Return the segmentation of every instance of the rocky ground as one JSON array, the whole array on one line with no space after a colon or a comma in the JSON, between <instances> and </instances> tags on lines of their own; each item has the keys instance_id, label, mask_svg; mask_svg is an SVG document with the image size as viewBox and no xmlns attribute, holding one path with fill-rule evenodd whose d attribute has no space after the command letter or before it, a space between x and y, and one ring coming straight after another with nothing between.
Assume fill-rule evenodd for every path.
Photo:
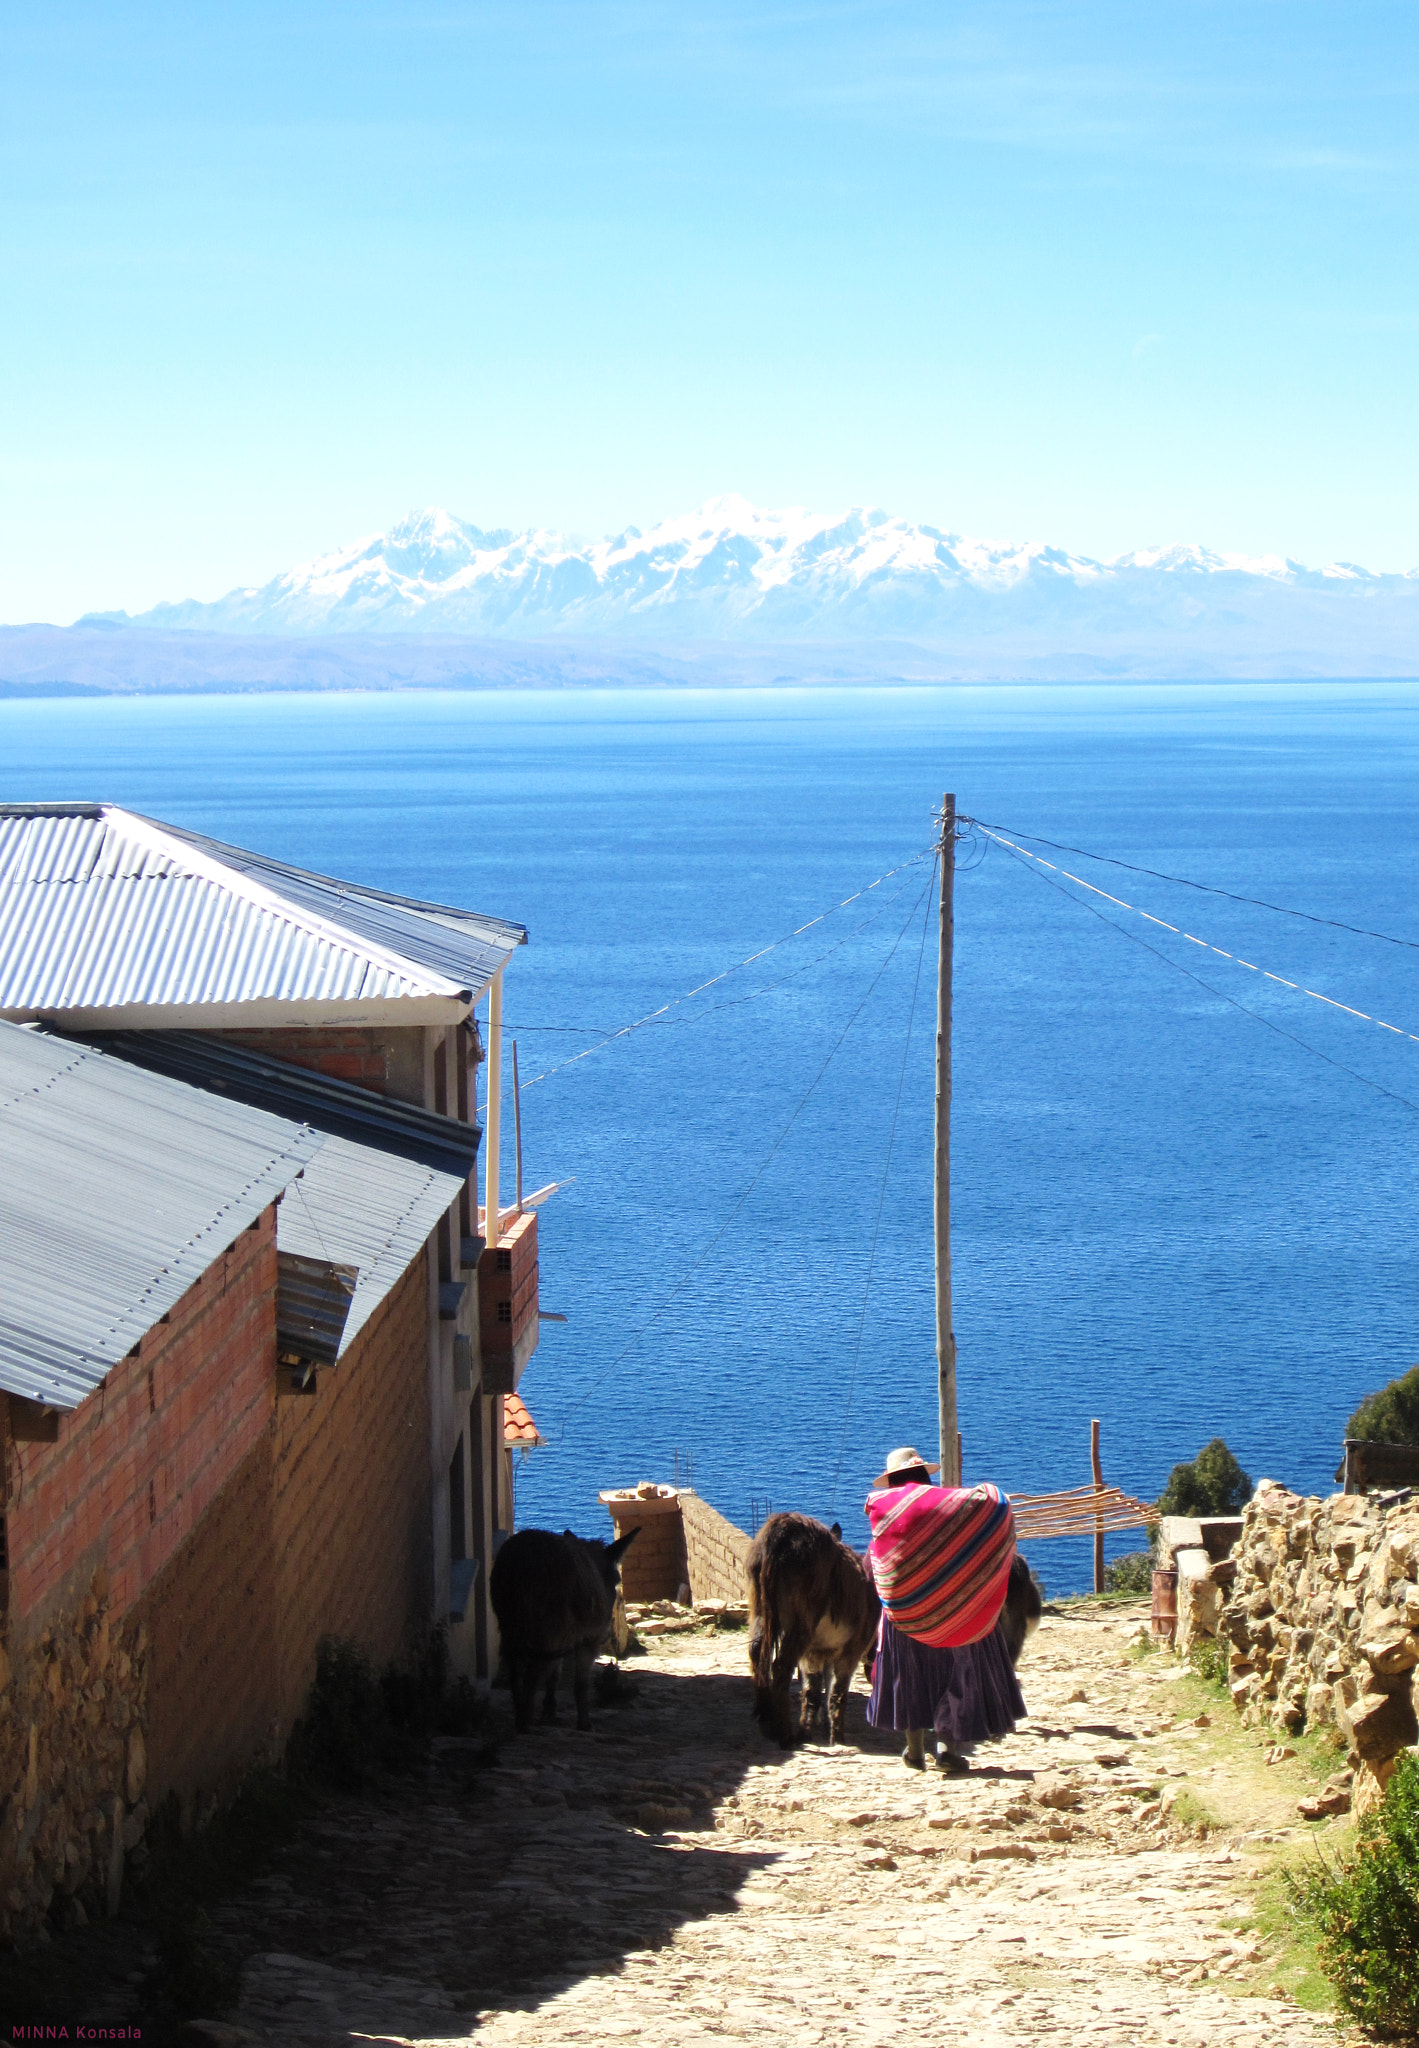
<instances>
[{"instance_id":1,"label":"rocky ground","mask_svg":"<svg viewBox=\"0 0 1419 2048\"><path fill-rule=\"evenodd\" d=\"M1295 1802L1310 1786L1303 1757L1264 1764L1258 1738L1239 1731L1224 1694L1199 1725L1198 1688L1169 1656L1128 1654L1144 1610L1082 1606L1048 1614L1021 1667L1031 1718L1012 1739L981 1753L968 1779L906 1770L896 1742L867 1730L859 1679L845 1746L778 1753L751 1726L744 1632L659 1634L630 1666L635 1700L599 1711L590 1736L566 1725L503 1741L497 1765L479 1764L473 1745L441 1744L426 1779L380 1796L323 1805L269 1874L215 1909L212 1935L241 1965L241 2000L227 2022L263 2044L470 2040L539 2048L575 2042L882 2044L960 2036L980 2045L1057 2038L1087 2044L1334 2044L1335 2028L1279 1991L1275 1958L1253 1933L1240 1930L1268 1861L1306 1832ZM1199 1800L1221 1825L1199 1833Z\"/></svg>"}]
</instances>

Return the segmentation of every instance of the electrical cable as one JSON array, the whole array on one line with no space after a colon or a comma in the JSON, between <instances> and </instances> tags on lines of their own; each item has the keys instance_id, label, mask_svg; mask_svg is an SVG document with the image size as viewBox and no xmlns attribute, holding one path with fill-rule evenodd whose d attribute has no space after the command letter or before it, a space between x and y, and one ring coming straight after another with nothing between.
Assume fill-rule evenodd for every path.
<instances>
[{"instance_id":1,"label":"electrical cable","mask_svg":"<svg viewBox=\"0 0 1419 2048\"><path fill-rule=\"evenodd\" d=\"M1408 1032L1372 1014L1277 974L1192 934L1156 915L1117 897L1069 871L1015 844L990 828L979 826L989 839L1025 861L1060 874L1083 889L1164 929L1251 972L1257 973L1285 988L1362 1021L1370 1022L1392 1034L1419 1044L1419 1034Z\"/></svg>"},{"instance_id":2,"label":"electrical cable","mask_svg":"<svg viewBox=\"0 0 1419 2048\"><path fill-rule=\"evenodd\" d=\"M1112 857L1056 842L1018 828L995 827L982 820L962 816L958 822L977 827L990 835L1013 831L1017 837L1061 851L1149 876L1205 893L1210 893L1247 906L1256 907L1410 949L1419 950L1419 940L1407 939L1273 903Z\"/></svg>"},{"instance_id":3,"label":"electrical cable","mask_svg":"<svg viewBox=\"0 0 1419 2048\"><path fill-rule=\"evenodd\" d=\"M1076 896L1037 866L1021 859L1016 849L1010 849L1012 858L1068 900L1085 909L1142 948L1216 997L1308 1053L1401 1105L1419 1113L1419 1105L1342 1063L1214 986L1093 905Z\"/></svg>"},{"instance_id":4,"label":"electrical cable","mask_svg":"<svg viewBox=\"0 0 1419 2048\"><path fill-rule=\"evenodd\" d=\"M919 864L934 853L934 848L925 848L918 852L791 932L761 948L681 995L671 998L646 1015L610 1033L596 1045L585 1048L522 1084L521 1093L617 1039L627 1036L663 1017L669 1011L788 943L895 876Z\"/></svg>"},{"instance_id":5,"label":"electrical cable","mask_svg":"<svg viewBox=\"0 0 1419 2048\"><path fill-rule=\"evenodd\" d=\"M867 1004L914 920L924 898L930 894L935 872L933 864L933 876L890 947L856 1009L852 1012L823 1062L731 1212L681 1278L622 1349L569 1407L562 1419L560 1434L564 1437L571 1416L584 1404L611 1373L627 1358L697 1272L737 1220L753 1192L782 1147L803 1109L818 1087L849 1032Z\"/></svg>"},{"instance_id":6,"label":"electrical cable","mask_svg":"<svg viewBox=\"0 0 1419 2048\"><path fill-rule=\"evenodd\" d=\"M919 990L927 931L930 923L930 905L937 877L939 861L933 864L932 884L928 887L921 943L909 1012L898 1086L895 1099L864 1284L862 1304L852 1359L844 1410L843 1427L829 1507L836 1510L841 1469L844 1458L870 1289L907 1066Z\"/></svg>"}]
</instances>

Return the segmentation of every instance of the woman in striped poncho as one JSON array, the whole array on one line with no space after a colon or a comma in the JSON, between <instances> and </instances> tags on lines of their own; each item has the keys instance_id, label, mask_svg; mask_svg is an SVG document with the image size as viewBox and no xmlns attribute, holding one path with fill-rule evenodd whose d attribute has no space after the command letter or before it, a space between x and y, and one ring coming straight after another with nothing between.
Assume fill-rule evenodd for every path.
<instances>
[{"instance_id":1,"label":"woman in striped poncho","mask_svg":"<svg viewBox=\"0 0 1419 2048\"><path fill-rule=\"evenodd\" d=\"M868 1718L870 1724L906 1733L903 1761L912 1768L925 1767L928 1730L939 1765L954 1774L966 1772L974 1744L1009 1734L1026 1709L999 1619L1015 1548L1010 1506L993 1488L943 1489L931 1484L934 1472L913 1448L891 1452L866 1509L874 1531L867 1556L884 1603Z\"/></svg>"}]
</instances>

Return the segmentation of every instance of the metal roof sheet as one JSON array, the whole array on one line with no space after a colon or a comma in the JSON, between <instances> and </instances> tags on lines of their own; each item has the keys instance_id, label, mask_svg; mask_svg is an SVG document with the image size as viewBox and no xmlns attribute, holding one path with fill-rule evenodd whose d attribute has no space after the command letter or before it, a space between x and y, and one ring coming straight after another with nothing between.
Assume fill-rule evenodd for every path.
<instances>
[{"instance_id":1,"label":"metal roof sheet","mask_svg":"<svg viewBox=\"0 0 1419 2048\"><path fill-rule=\"evenodd\" d=\"M72 1410L316 1155L322 1139L303 1122L205 1094L86 1046L0 1020L0 1388L53 1407Z\"/></svg>"},{"instance_id":2,"label":"metal roof sheet","mask_svg":"<svg viewBox=\"0 0 1419 2048\"><path fill-rule=\"evenodd\" d=\"M283 1252L358 1267L355 1290L338 1351L343 1356L367 1320L424 1247L431 1233L462 1191L475 1164L481 1129L195 1032L121 1033L100 1041L123 1058L233 1099L253 1103L309 1124L325 1141L278 1213L278 1243Z\"/></svg>"},{"instance_id":3,"label":"metal roof sheet","mask_svg":"<svg viewBox=\"0 0 1419 2048\"><path fill-rule=\"evenodd\" d=\"M527 935L520 925L361 887L300 870L108 804L0 805L0 1016L101 1019L105 1012L181 1010L248 1005L300 1006L302 1016L348 1016L353 1006L397 1023L403 1006L422 1005L419 1021L462 1015Z\"/></svg>"}]
</instances>

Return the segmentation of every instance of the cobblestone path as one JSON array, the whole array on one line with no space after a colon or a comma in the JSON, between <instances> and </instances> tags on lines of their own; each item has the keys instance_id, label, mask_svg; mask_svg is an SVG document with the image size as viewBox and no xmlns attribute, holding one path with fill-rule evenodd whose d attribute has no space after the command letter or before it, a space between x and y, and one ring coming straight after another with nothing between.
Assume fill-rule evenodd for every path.
<instances>
[{"instance_id":1,"label":"cobblestone path","mask_svg":"<svg viewBox=\"0 0 1419 2048\"><path fill-rule=\"evenodd\" d=\"M410 1796L331 1808L284 1858L280 1873L222 1908L220 1936L245 1954L239 2026L261 2041L327 2044L374 2038L541 2048L573 2042L879 2044L959 2038L981 2046L1052 2039L1129 2048L1166 2043L1302 2048L1337 2040L1333 2027L1265 1990L1264 1957L1229 1928L1269 1842L1295 1821L1295 1789L1278 1786L1271 1813L1235 1801L1231 1827L1204 1839L1171 1826L1149 1791L1172 1775L1197 1772L1208 1729L1169 1721L1169 1659L1126 1659L1118 1611L1048 1615L1021 1665L1031 1717L1013 1739L982 1752L969 1779L907 1771L894 1743L867 1731L859 1679L845 1745L778 1755L751 1727L744 1633L668 1635L631 1667L639 1694L630 1706L601 1710L591 1736L566 1726L503 1742L499 1767L478 1769L458 1744L443 1744L427 1785ZM1216 1783L1214 1809L1228 1820L1226 1776Z\"/></svg>"}]
</instances>

